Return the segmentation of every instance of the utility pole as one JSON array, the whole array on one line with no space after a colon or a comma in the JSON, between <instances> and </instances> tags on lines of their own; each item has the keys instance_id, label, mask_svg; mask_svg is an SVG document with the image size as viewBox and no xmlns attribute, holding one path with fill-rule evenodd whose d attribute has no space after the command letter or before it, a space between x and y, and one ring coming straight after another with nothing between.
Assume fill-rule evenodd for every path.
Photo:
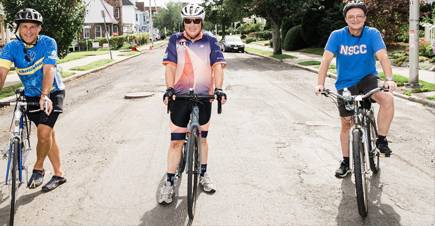
<instances>
[{"instance_id":1,"label":"utility pole","mask_svg":"<svg viewBox=\"0 0 435 226\"><path fill-rule=\"evenodd\" d=\"M104 23L105 36L108 44L109 48L110 59L113 60L113 59L111 51L110 43L109 38L109 34L107 30L107 26L106 23L104 10L101 11Z\"/></svg>"},{"instance_id":2,"label":"utility pole","mask_svg":"<svg viewBox=\"0 0 435 226\"><path fill-rule=\"evenodd\" d=\"M149 9L150 15L150 30L151 44L151 48L153 48L154 31L152 30L154 30L153 26L152 11L152 0L149 0L149 7L150 11Z\"/></svg>"},{"instance_id":3,"label":"utility pole","mask_svg":"<svg viewBox=\"0 0 435 226\"><path fill-rule=\"evenodd\" d=\"M406 85L411 88L418 88L419 86L418 72L419 66L418 67L419 61L419 45L418 41L419 37L418 32L419 34L419 0L410 0L410 4L409 29L409 83Z\"/></svg>"}]
</instances>

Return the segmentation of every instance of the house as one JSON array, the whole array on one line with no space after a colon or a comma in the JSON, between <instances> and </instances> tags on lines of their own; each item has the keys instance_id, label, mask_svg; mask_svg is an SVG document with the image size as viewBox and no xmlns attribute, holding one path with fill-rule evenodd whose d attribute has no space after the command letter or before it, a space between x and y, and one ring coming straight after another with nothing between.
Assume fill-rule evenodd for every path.
<instances>
[{"instance_id":1,"label":"house","mask_svg":"<svg viewBox=\"0 0 435 226\"><path fill-rule=\"evenodd\" d=\"M120 29L119 21L115 18L119 17L119 11L117 15L114 7L103 0L85 0L86 7L86 11L83 29L82 36L83 39L92 39L105 37L106 30L110 36L120 34Z\"/></svg>"}]
</instances>

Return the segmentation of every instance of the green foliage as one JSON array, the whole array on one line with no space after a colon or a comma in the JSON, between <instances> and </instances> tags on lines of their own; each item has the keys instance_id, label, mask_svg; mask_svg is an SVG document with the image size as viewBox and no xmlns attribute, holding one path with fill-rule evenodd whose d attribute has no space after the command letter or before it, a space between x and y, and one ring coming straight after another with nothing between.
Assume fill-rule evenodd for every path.
<instances>
[{"instance_id":1,"label":"green foliage","mask_svg":"<svg viewBox=\"0 0 435 226\"><path fill-rule=\"evenodd\" d=\"M166 8L162 8L155 17L153 21L154 22L154 26L160 30L160 33L164 34L166 36L183 29L182 24L180 13L181 12L182 4L180 3L169 2L166 6ZM166 30L167 34L165 34L165 28L166 26Z\"/></svg>"},{"instance_id":2,"label":"green foliage","mask_svg":"<svg viewBox=\"0 0 435 226\"><path fill-rule=\"evenodd\" d=\"M319 61L313 60L315 61L311 60L309 61L305 61L297 63L304 66L319 65L320 65L321 62Z\"/></svg>"},{"instance_id":3,"label":"green foliage","mask_svg":"<svg viewBox=\"0 0 435 226\"><path fill-rule=\"evenodd\" d=\"M128 34L130 35L114 36L110 37L109 41L111 49L119 49L124 46L124 43L128 43L130 49L131 46L138 45L143 45L149 42L149 34L146 32L142 32L144 33ZM103 44L107 43L107 39L105 38L99 38L94 40L95 41L99 42L99 46L103 46Z\"/></svg>"},{"instance_id":4,"label":"green foliage","mask_svg":"<svg viewBox=\"0 0 435 226\"><path fill-rule=\"evenodd\" d=\"M246 43L250 43L256 41L256 38L254 37L247 37L245 40Z\"/></svg>"},{"instance_id":5,"label":"green foliage","mask_svg":"<svg viewBox=\"0 0 435 226\"><path fill-rule=\"evenodd\" d=\"M303 39L302 36L302 25L297 25L289 30L286 35L285 38L283 45L284 50L292 51L294 50L298 50L306 47L307 45Z\"/></svg>"},{"instance_id":6,"label":"green foliage","mask_svg":"<svg viewBox=\"0 0 435 226\"><path fill-rule=\"evenodd\" d=\"M263 25L259 23L243 23L238 29L241 34L248 34L254 32L258 32L262 30L263 29Z\"/></svg>"},{"instance_id":7,"label":"green foliage","mask_svg":"<svg viewBox=\"0 0 435 226\"><path fill-rule=\"evenodd\" d=\"M247 16L246 11L240 9L240 5L236 1L228 0L206 0L204 4L206 12L206 29L214 30L216 24L221 29L218 33L224 36L228 33L234 33L234 31L226 31L226 28L231 27L232 23L239 21L243 18Z\"/></svg>"},{"instance_id":8,"label":"green foliage","mask_svg":"<svg viewBox=\"0 0 435 226\"><path fill-rule=\"evenodd\" d=\"M265 30L256 32L255 31L255 35L258 40L268 40L272 39L272 32L269 30Z\"/></svg>"},{"instance_id":9,"label":"green foliage","mask_svg":"<svg viewBox=\"0 0 435 226\"><path fill-rule=\"evenodd\" d=\"M90 56L103 55L109 53L106 51L77 51L79 52L74 52L70 53L65 57L57 62L60 64L71 61L83 58L84 57Z\"/></svg>"},{"instance_id":10,"label":"green foliage","mask_svg":"<svg viewBox=\"0 0 435 226\"><path fill-rule=\"evenodd\" d=\"M103 59L101 60L95 61L83 66L79 66L77 67L71 68L71 70L84 71L86 71L101 67L112 62L114 60L108 59Z\"/></svg>"},{"instance_id":11,"label":"green foliage","mask_svg":"<svg viewBox=\"0 0 435 226\"><path fill-rule=\"evenodd\" d=\"M3 5L6 16L6 20L8 23L12 23L16 12L23 8L33 8L42 14L44 22L42 32L40 33L50 36L56 40L58 47L58 52L60 56L64 56L67 52L70 45L77 34L77 33L81 31L84 19L85 11L85 6L82 0L4 0L0 0L0 4Z\"/></svg>"}]
</instances>

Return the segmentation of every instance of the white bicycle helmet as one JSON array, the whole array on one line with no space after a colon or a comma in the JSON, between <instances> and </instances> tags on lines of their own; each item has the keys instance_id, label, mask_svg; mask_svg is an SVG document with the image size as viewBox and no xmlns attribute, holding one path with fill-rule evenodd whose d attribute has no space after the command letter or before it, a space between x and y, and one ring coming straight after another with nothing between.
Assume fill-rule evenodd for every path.
<instances>
[{"instance_id":1,"label":"white bicycle helmet","mask_svg":"<svg viewBox=\"0 0 435 226\"><path fill-rule=\"evenodd\" d=\"M194 3L190 3L188 4L182 8L181 13L181 15L182 19L187 18L199 18L203 20L204 22L205 16L205 11L203 7L197 4Z\"/></svg>"}]
</instances>

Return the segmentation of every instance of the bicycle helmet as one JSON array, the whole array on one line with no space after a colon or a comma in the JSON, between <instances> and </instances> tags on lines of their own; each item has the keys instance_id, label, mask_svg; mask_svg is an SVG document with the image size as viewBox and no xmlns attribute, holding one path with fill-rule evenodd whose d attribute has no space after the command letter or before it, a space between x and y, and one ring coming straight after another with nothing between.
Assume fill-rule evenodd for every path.
<instances>
[{"instance_id":1,"label":"bicycle helmet","mask_svg":"<svg viewBox=\"0 0 435 226\"><path fill-rule=\"evenodd\" d=\"M199 18L203 20L204 22L205 16L205 11L203 7L197 4L194 3L190 3L188 4L182 8L181 13L181 15L182 19L187 18Z\"/></svg>"},{"instance_id":2,"label":"bicycle helmet","mask_svg":"<svg viewBox=\"0 0 435 226\"><path fill-rule=\"evenodd\" d=\"M15 23L18 25L23 22L35 22L39 24L42 24L43 22L43 18L41 14L37 11L35 9L29 8L24 8L26 9L22 9L16 13L15 18Z\"/></svg>"},{"instance_id":3,"label":"bicycle helmet","mask_svg":"<svg viewBox=\"0 0 435 226\"><path fill-rule=\"evenodd\" d=\"M359 0L352 0L345 5L343 9L343 15L345 18L347 13L350 9L355 8L359 8L363 10L365 15L366 15L368 10L367 7L364 2L363 2Z\"/></svg>"}]
</instances>

